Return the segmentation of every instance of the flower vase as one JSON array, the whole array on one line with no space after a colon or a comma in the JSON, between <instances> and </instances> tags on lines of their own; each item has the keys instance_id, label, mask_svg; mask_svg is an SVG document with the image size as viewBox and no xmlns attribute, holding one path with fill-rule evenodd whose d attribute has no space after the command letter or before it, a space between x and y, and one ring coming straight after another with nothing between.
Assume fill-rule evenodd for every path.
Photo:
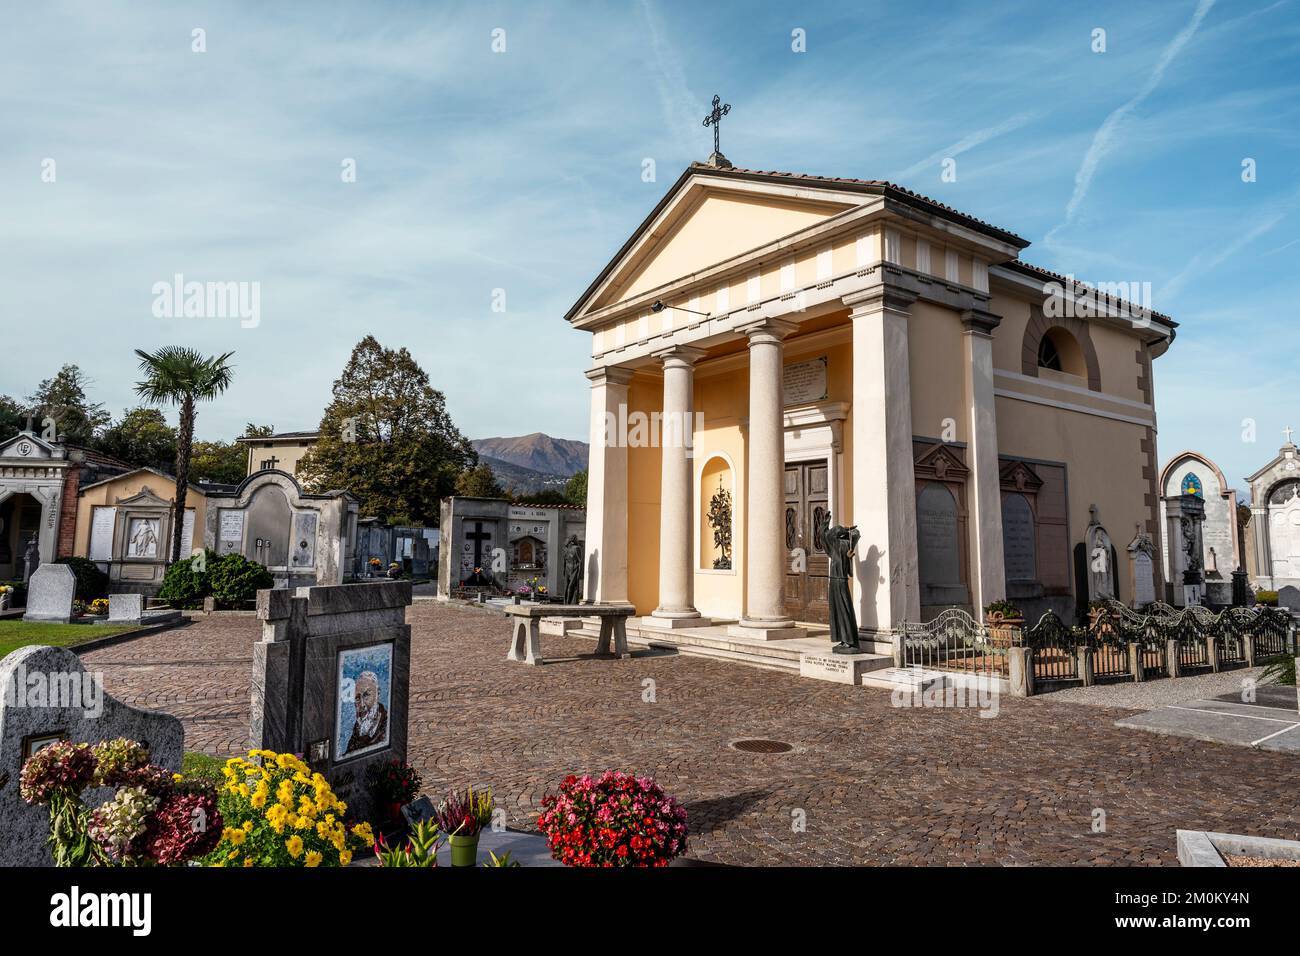
<instances>
[{"instance_id":1,"label":"flower vase","mask_svg":"<svg viewBox=\"0 0 1300 956\"><path fill-rule=\"evenodd\" d=\"M447 837L451 852L451 867L472 867L476 866L479 838L479 834L469 835L452 834Z\"/></svg>"}]
</instances>

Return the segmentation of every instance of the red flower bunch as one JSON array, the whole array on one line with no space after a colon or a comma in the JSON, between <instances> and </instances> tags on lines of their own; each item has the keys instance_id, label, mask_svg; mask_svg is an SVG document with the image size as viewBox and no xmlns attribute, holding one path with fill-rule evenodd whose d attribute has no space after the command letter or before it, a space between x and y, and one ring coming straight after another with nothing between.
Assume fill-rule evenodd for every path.
<instances>
[{"instance_id":1,"label":"red flower bunch","mask_svg":"<svg viewBox=\"0 0 1300 956\"><path fill-rule=\"evenodd\" d=\"M52 796L64 792L78 794L90 784L96 772L97 758L89 744L60 740L39 750L26 761L20 773L20 794L28 804L41 805L49 803Z\"/></svg>"},{"instance_id":2,"label":"red flower bunch","mask_svg":"<svg viewBox=\"0 0 1300 956\"><path fill-rule=\"evenodd\" d=\"M215 793L203 791L185 792L175 791L162 797L143 837L151 859L164 866L173 866L210 852L220 840L223 832L223 820L218 810Z\"/></svg>"},{"instance_id":3,"label":"red flower bunch","mask_svg":"<svg viewBox=\"0 0 1300 956\"><path fill-rule=\"evenodd\" d=\"M559 795L545 795L538 826L547 838L553 857L566 865L587 867L664 866L687 849L687 811L648 777L638 777L618 771L606 771L597 778L569 776L562 783Z\"/></svg>"}]
</instances>

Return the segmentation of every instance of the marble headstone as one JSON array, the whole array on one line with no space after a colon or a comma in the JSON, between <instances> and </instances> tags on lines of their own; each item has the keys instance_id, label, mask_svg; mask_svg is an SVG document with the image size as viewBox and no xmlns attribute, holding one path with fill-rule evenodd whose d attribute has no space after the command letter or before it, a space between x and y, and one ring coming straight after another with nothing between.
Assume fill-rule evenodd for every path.
<instances>
[{"instance_id":1,"label":"marble headstone","mask_svg":"<svg viewBox=\"0 0 1300 956\"><path fill-rule=\"evenodd\" d=\"M40 566L32 576L29 584L24 621L34 621L67 623L71 621L76 579L72 569L66 564L47 563Z\"/></svg>"},{"instance_id":2,"label":"marble headstone","mask_svg":"<svg viewBox=\"0 0 1300 956\"><path fill-rule=\"evenodd\" d=\"M144 608L144 600L141 594L110 594L109 599L109 623L138 623L142 619Z\"/></svg>"},{"instance_id":3,"label":"marble headstone","mask_svg":"<svg viewBox=\"0 0 1300 956\"><path fill-rule=\"evenodd\" d=\"M0 661L0 835L0 866L48 866L53 864L44 843L48 834L48 807L27 805L20 796L19 780L24 760L33 752L60 738L90 743L126 736L147 746L152 762L178 772L181 765L184 736L182 723L171 715L132 708L103 692L101 674L86 671L79 657L68 649L35 645L18 649ZM85 794L88 803L95 806L112 797L110 789L102 788Z\"/></svg>"},{"instance_id":4,"label":"marble headstone","mask_svg":"<svg viewBox=\"0 0 1300 956\"><path fill-rule=\"evenodd\" d=\"M1281 588L1278 593L1278 607L1294 610L1300 610L1300 590L1294 586L1288 585Z\"/></svg>"}]
</instances>

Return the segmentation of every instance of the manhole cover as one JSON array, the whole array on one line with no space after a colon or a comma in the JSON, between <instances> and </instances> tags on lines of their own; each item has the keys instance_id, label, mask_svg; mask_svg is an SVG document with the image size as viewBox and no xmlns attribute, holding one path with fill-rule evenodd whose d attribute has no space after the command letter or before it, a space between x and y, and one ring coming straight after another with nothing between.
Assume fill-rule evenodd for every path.
<instances>
[{"instance_id":1,"label":"manhole cover","mask_svg":"<svg viewBox=\"0 0 1300 956\"><path fill-rule=\"evenodd\" d=\"M730 745L735 749L747 753L772 754L789 752L794 749L792 745L781 741L759 739L737 740Z\"/></svg>"}]
</instances>

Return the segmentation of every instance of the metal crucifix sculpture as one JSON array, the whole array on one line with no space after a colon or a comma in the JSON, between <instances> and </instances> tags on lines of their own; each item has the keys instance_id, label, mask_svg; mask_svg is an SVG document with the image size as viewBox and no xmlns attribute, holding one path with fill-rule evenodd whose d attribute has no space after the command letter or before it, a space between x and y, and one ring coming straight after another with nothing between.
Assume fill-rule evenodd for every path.
<instances>
[{"instance_id":1,"label":"metal crucifix sculpture","mask_svg":"<svg viewBox=\"0 0 1300 956\"><path fill-rule=\"evenodd\" d=\"M730 165L725 160L720 151L720 119L729 113L731 108L731 104L722 104L719 95L715 94L712 100L712 109L702 120L705 127L713 126L714 145L713 154L710 158L711 162L716 159L722 161L717 165Z\"/></svg>"}]
</instances>

